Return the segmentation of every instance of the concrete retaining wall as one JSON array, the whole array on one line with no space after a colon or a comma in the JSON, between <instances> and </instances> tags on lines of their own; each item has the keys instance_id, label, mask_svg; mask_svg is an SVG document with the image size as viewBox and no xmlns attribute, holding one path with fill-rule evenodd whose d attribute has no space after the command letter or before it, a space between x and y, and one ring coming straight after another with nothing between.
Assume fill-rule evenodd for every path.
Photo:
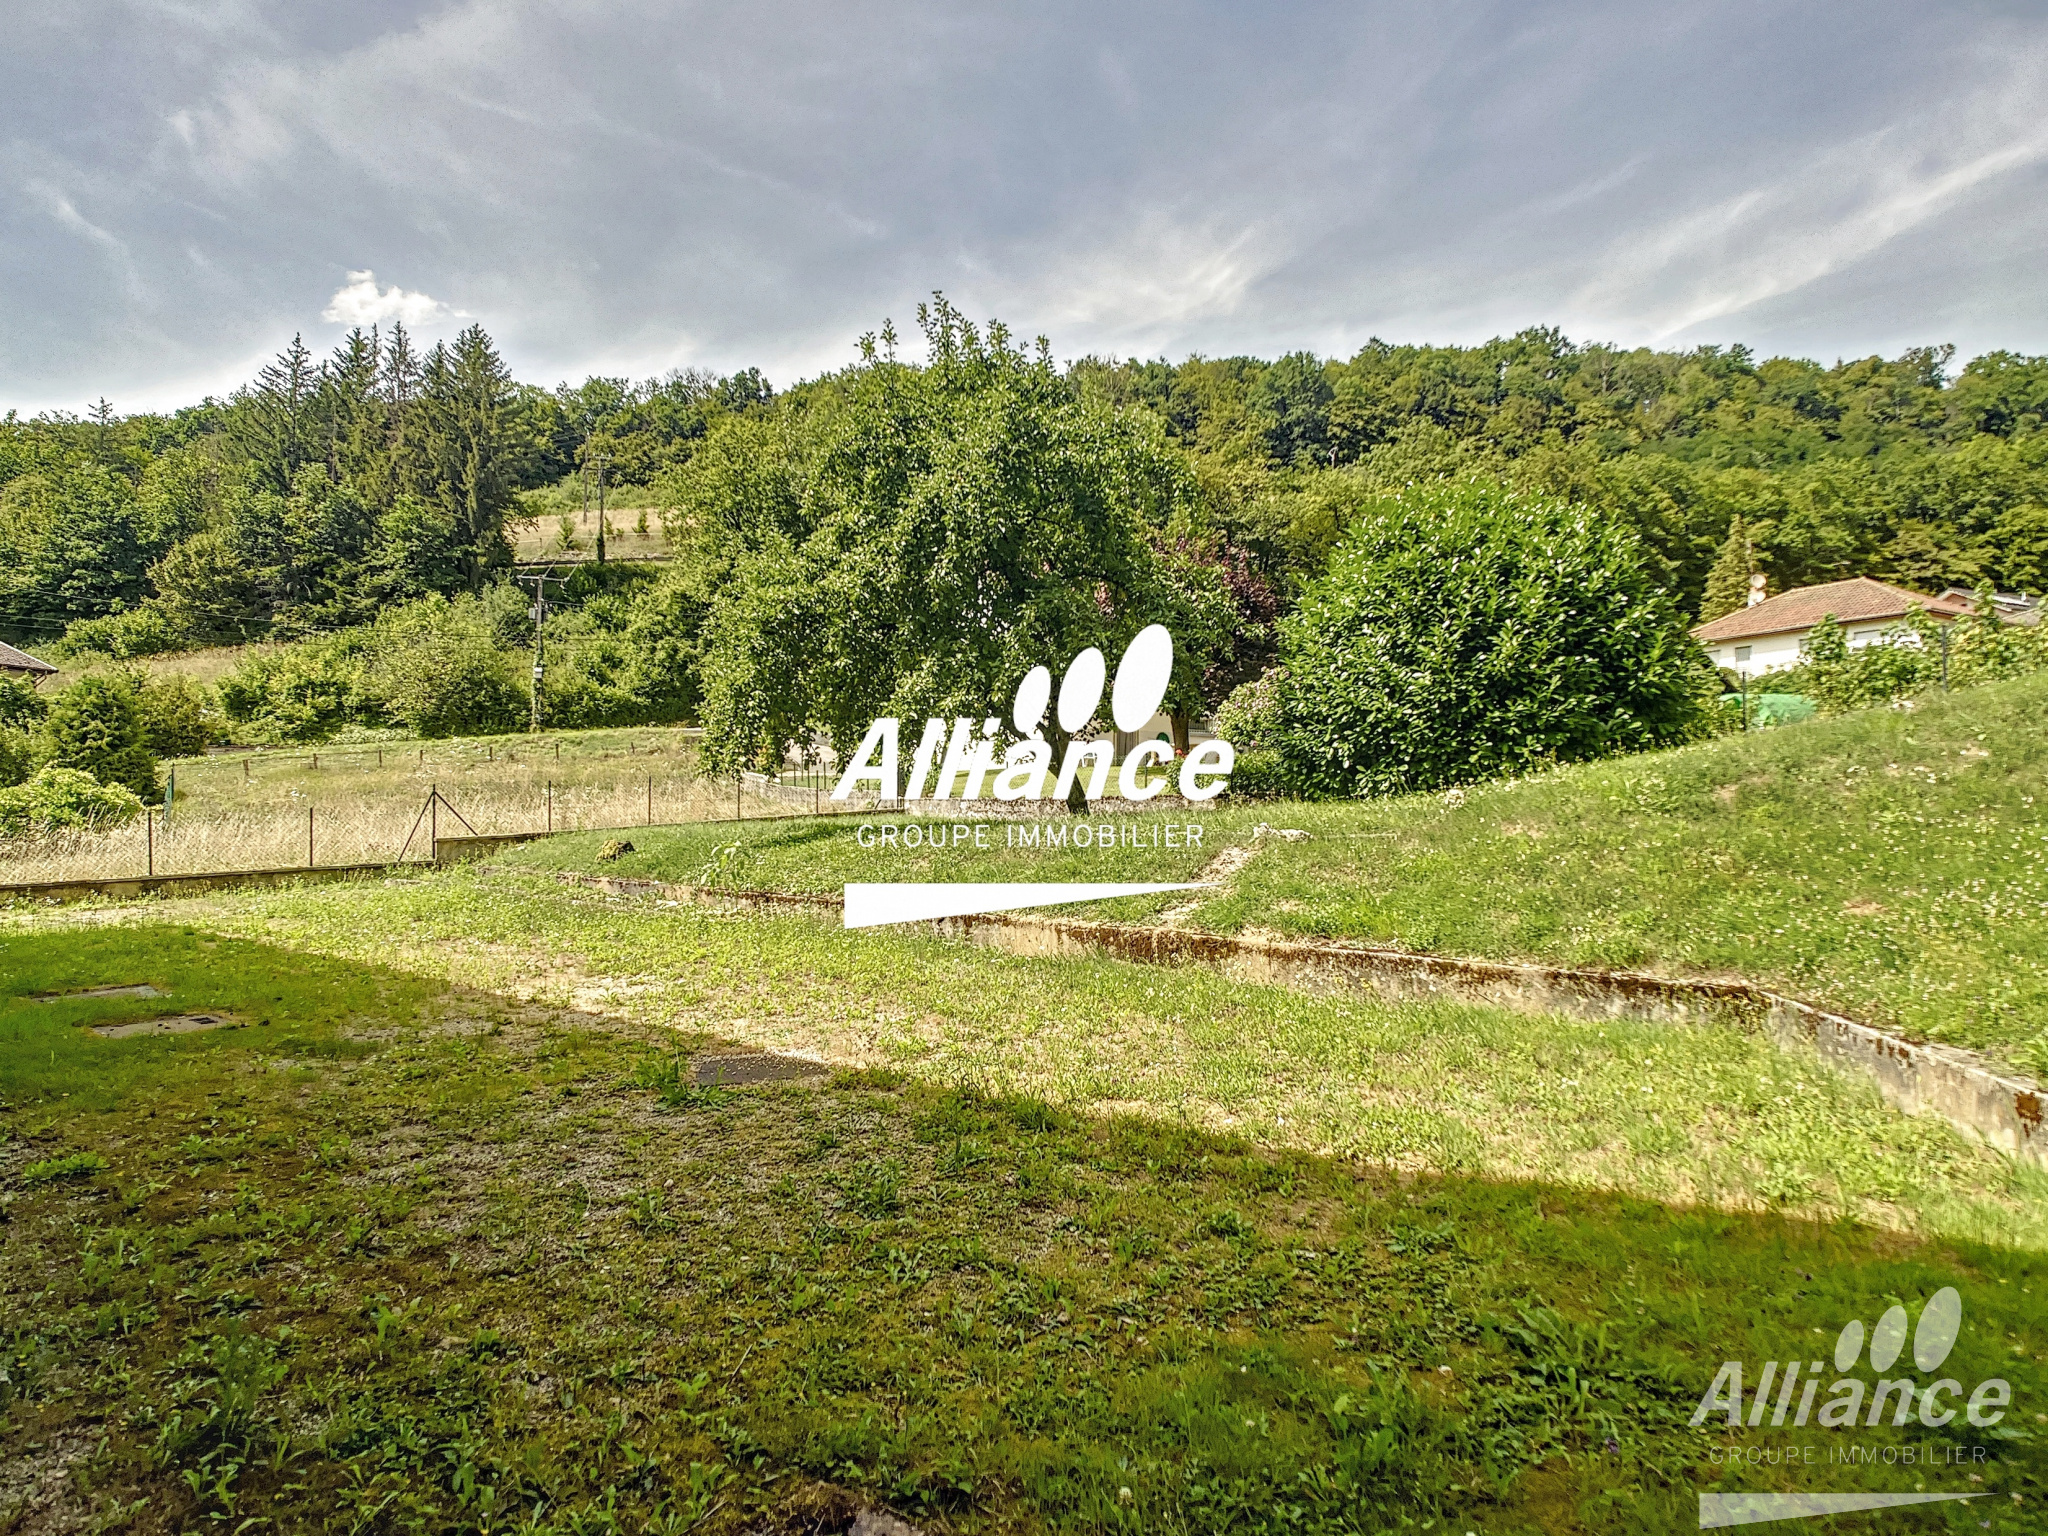
<instances>
[{"instance_id":1,"label":"concrete retaining wall","mask_svg":"<svg viewBox=\"0 0 2048 1536\"><path fill-rule=\"evenodd\" d=\"M1933 1114L2022 1161L2048 1169L2048 1090L1967 1050L1911 1040L1750 984L1463 959L1322 943L1274 942L1194 931L985 913L916 925L946 936L1016 954L1079 958L1105 956L1147 964L1204 964L1235 978L1320 992L1369 992L1394 1000L1441 997L1593 1019L1628 1018L1667 1022L1723 1020L1768 1029L1780 1042L1810 1042L1826 1061L1873 1079L1886 1100L1908 1114ZM558 871L557 879L617 894L824 914L840 909L840 897L753 891L721 891L643 879Z\"/></svg>"},{"instance_id":2,"label":"concrete retaining wall","mask_svg":"<svg viewBox=\"0 0 2048 1536\"><path fill-rule=\"evenodd\" d=\"M126 900L153 896L182 897L220 890L267 888L302 882L321 883L380 875L421 866L384 863L368 863L340 866L294 867L263 870L180 874L88 880L0 884L0 901L23 900L65 904L95 898Z\"/></svg>"},{"instance_id":3,"label":"concrete retaining wall","mask_svg":"<svg viewBox=\"0 0 2048 1536\"><path fill-rule=\"evenodd\" d=\"M318 866L0 884L0 902L12 899L64 904L95 898L123 900L152 896L177 897L224 890L268 888L299 882L321 883L426 868L425 860L362 863L338 866ZM451 865L543 836L541 832L440 838L434 840L432 864Z\"/></svg>"}]
</instances>

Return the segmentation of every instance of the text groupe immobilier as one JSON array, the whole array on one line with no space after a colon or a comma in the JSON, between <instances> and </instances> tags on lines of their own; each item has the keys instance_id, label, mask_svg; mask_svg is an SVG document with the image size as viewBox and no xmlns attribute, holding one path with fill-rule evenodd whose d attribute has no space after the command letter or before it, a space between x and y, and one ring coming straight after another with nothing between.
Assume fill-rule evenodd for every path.
<instances>
[{"instance_id":1,"label":"text groupe immobilier","mask_svg":"<svg viewBox=\"0 0 2048 1536\"><path fill-rule=\"evenodd\" d=\"M1202 848L1203 825L1199 823L1155 823L1075 822L1005 824L1003 847L1059 850L1091 849ZM982 850L995 847L991 822L899 825L862 823L854 834L862 848L909 850L971 846Z\"/></svg>"}]
</instances>

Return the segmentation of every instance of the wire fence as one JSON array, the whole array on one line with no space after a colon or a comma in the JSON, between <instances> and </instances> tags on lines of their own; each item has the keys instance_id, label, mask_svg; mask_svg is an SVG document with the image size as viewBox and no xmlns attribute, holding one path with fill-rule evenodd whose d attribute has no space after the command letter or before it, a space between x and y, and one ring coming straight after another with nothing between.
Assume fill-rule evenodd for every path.
<instances>
[{"instance_id":1,"label":"wire fence","mask_svg":"<svg viewBox=\"0 0 2048 1536\"><path fill-rule=\"evenodd\" d=\"M814 811L819 803L809 787L793 791L764 776L719 780L671 770L609 780L470 786L453 795L431 785L425 795L350 798L282 809L200 806L166 812L154 807L124 826L100 829L65 829L0 842L0 885L331 867L430 859L437 836L530 834L782 817Z\"/></svg>"}]
</instances>

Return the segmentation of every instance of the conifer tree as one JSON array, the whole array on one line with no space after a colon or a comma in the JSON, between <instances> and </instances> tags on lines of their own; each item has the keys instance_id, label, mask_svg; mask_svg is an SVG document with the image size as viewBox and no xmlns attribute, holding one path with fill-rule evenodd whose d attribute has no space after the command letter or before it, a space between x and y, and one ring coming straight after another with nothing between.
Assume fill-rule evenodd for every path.
<instances>
[{"instance_id":1,"label":"conifer tree","mask_svg":"<svg viewBox=\"0 0 2048 1536\"><path fill-rule=\"evenodd\" d=\"M435 480L433 494L451 516L466 586L480 591L485 571L510 564L513 550L503 530L515 503L517 446L511 409L515 390L508 371L481 325L471 325L451 344L437 344L425 362L421 400L426 452Z\"/></svg>"},{"instance_id":2,"label":"conifer tree","mask_svg":"<svg viewBox=\"0 0 2048 1536\"><path fill-rule=\"evenodd\" d=\"M1705 623L1742 609L1747 604L1751 576L1755 568L1753 553L1743 519L1738 514L1731 523L1729 532L1707 577L1699 615L1700 622Z\"/></svg>"}]
</instances>

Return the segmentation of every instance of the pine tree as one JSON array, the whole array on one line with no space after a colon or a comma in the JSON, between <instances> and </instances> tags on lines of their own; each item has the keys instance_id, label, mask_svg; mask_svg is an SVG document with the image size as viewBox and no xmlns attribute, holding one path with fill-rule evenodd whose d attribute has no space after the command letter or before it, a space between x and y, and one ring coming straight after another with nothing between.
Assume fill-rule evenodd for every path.
<instances>
[{"instance_id":1,"label":"pine tree","mask_svg":"<svg viewBox=\"0 0 2048 1536\"><path fill-rule=\"evenodd\" d=\"M299 468L324 448L317 420L326 370L314 361L301 336L295 335L290 347L260 371L254 383L235 393L226 424L228 438L255 470L261 485L280 494L288 494Z\"/></svg>"},{"instance_id":2,"label":"pine tree","mask_svg":"<svg viewBox=\"0 0 2048 1536\"><path fill-rule=\"evenodd\" d=\"M1747 606L1754 561L1747 530L1739 514L1732 521L1729 532L1707 577L1699 615L1701 623L1707 623Z\"/></svg>"},{"instance_id":3,"label":"pine tree","mask_svg":"<svg viewBox=\"0 0 2048 1536\"><path fill-rule=\"evenodd\" d=\"M436 476L432 494L451 515L467 586L479 591L486 570L511 564L512 549L503 528L515 504L519 450L513 421L514 388L508 371L481 326L471 325L450 344L437 344L425 361L420 402L427 455Z\"/></svg>"},{"instance_id":4,"label":"pine tree","mask_svg":"<svg viewBox=\"0 0 2048 1536\"><path fill-rule=\"evenodd\" d=\"M352 330L333 354L322 379L323 459L332 477L368 493L379 480L387 430L381 389L382 341L374 328L367 334L359 327Z\"/></svg>"}]
</instances>

